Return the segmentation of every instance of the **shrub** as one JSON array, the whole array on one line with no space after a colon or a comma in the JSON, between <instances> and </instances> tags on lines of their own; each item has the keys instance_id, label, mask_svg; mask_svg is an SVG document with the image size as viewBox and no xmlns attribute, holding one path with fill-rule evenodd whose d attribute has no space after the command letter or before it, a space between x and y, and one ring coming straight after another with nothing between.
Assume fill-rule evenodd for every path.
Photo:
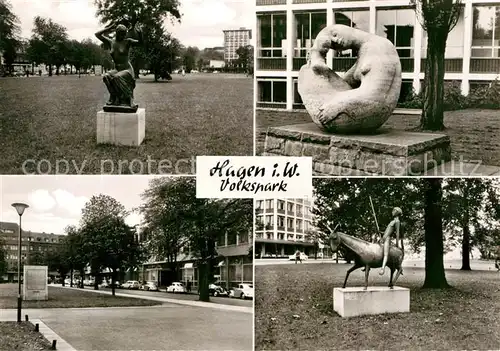
<instances>
[{"instance_id":1,"label":"shrub","mask_svg":"<svg viewBox=\"0 0 500 351\"><path fill-rule=\"evenodd\" d=\"M460 82L456 81L450 82L445 82L444 91L444 111L450 111L471 108L500 109L500 82L495 80L489 86L481 86L471 91L467 97L461 94ZM403 108L414 108L421 109L423 106L423 95L413 92L407 96L405 101L398 103L398 107Z\"/></svg>"}]
</instances>

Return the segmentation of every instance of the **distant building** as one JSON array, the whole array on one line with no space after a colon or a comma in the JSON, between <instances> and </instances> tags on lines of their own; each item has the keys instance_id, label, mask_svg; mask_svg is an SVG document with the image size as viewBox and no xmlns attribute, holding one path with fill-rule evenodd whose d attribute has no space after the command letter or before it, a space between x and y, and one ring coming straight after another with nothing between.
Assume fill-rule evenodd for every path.
<instances>
[{"instance_id":1,"label":"distant building","mask_svg":"<svg viewBox=\"0 0 500 351\"><path fill-rule=\"evenodd\" d=\"M223 68L225 66L225 62L220 60L210 60L209 63L209 67L212 68Z\"/></svg>"},{"instance_id":2,"label":"distant building","mask_svg":"<svg viewBox=\"0 0 500 351\"><path fill-rule=\"evenodd\" d=\"M250 45L250 39L252 38L252 34L251 30L241 27L240 29L228 30L224 30L224 59L227 63L238 59L238 56L236 52L240 47L244 47Z\"/></svg>"},{"instance_id":3,"label":"distant building","mask_svg":"<svg viewBox=\"0 0 500 351\"><path fill-rule=\"evenodd\" d=\"M44 255L48 252L57 250L61 244L61 242L65 235L49 233L43 233L27 231L22 230L21 257L21 261L22 265L27 264L31 264L30 260L34 255L35 251ZM7 274L3 276L3 281L17 282L18 248L19 225L15 223L5 222L0 222L0 238L3 242L6 252L7 270ZM21 266L21 276L23 271Z\"/></svg>"},{"instance_id":4,"label":"distant building","mask_svg":"<svg viewBox=\"0 0 500 351\"><path fill-rule=\"evenodd\" d=\"M243 233L227 235L227 233L222 237L218 238L216 245L216 249L220 257L214 276L216 282L227 289L235 286L240 283L248 283L253 284L253 262L250 252L252 245L252 241L250 233ZM189 280L192 284L193 291L198 289L199 275L196 258L192 254L189 246L185 246L177 256L178 276L175 276L170 270L166 260L157 257L153 257L147 262L143 264L142 275L144 280L149 281L157 281L159 286L168 285L174 281L180 281L185 283ZM141 240L147 241L147 237L142 237Z\"/></svg>"},{"instance_id":5,"label":"distant building","mask_svg":"<svg viewBox=\"0 0 500 351\"><path fill-rule=\"evenodd\" d=\"M355 1L337 0L255 0L257 25L255 78L256 82L255 97L258 108L276 108L290 110L298 110L304 108L298 89L298 77L300 68L306 63L307 51L311 48L318 33L326 26L337 24L345 25L387 38L395 45L400 58L402 69L402 83L400 99L404 100L413 90L417 93L421 91L425 74L425 67L428 61L427 54L428 35L415 16L415 4L407 0L359 0ZM493 81L500 78L500 2L493 0L462 0L463 10L456 25L449 34L446 47L444 67L446 81L458 81L461 85L461 91L465 95L479 86L488 85ZM336 51L331 50L327 56L327 65L341 76L356 62L357 52L352 50Z\"/></svg>"},{"instance_id":6,"label":"distant building","mask_svg":"<svg viewBox=\"0 0 500 351\"><path fill-rule=\"evenodd\" d=\"M268 199L266 200L257 200L256 204L255 213L256 222L257 226L255 232L255 253L257 258L284 258L294 254L298 249L309 256L314 256L315 245L312 236L316 230L313 225L312 202L307 199Z\"/></svg>"}]
</instances>

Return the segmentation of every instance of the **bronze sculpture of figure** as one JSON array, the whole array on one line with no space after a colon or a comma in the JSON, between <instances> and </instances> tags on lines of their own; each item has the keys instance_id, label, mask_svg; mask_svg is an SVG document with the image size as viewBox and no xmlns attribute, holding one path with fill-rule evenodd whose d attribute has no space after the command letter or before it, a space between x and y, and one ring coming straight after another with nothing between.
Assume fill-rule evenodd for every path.
<instances>
[{"instance_id":1,"label":"bronze sculpture of figure","mask_svg":"<svg viewBox=\"0 0 500 351\"><path fill-rule=\"evenodd\" d=\"M111 24L99 31L94 35L104 44L105 48L109 51L114 63L115 69L108 72L103 75L103 80L106 85L110 95L109 100L103 110L109 112L137 112L138 106L133 102L134 97L133 93L135 88L135 72L129 60L130 47L142 45L142 31L136 23L134 29L138 36L138 40L127 37L127 29L123 24L117 25ZM115 38L113 39L106 35L115 29Z\"/></svg>"},{"instance_id":2,"label":"bronze sculpture of figure","mask_svg":"<svg viewBox=\"0 0 500 351\"><path fill-rule=\"evenodd\" d=\"M336 133L358 133L374 131L387 121L396 107L399 98L402 79L402 71L399 56L394 46L388 39L344 25L330 25L319 32L308 55L307 63L303 65L299 73L298 90L305 107L312 119L319 127L327 132ZM358 52L358 57L356 62L345 74L342 78L329 68L326 62L326 56L330 49L337 50L346 50L351 49Z\"/></svg>"},{"instance_id":3,"label":"bronze sculpture of figure","mask_svg":"<svg viewBox=\"0 0 500 351\"><path fill-rule=\"evenodd\" d=\"M379 274L382 275L385 273L385 268L387 264L391 238L392 234L395 234L396 238L396 247L399 248L400 232L400 222L399 217L402 213L402 211L399 207L395 207L392 212L393 219L387 227L381 240L383 247L384 256L382 265L381 270ZM401 247L403 245L401 239Z\"/></svg>"},{"instance_id":4,"label":"bronze sculpture of figure","mask_svg":"<svg viewBox=\"0 0 500 351\"><path fill-rule=\"evenodd\" d=\"M364 289L367 290L369 273L371 268L375 268L382 267L384 260L384 247L379 243L371 243L361 239L340 232L336 232L329 227L328 228L330 232L329 241L332 251L333 252L337 251L339 246L343 245L351 251L354 255L354 266L347 271L343 286L345 289L350 273L359 268L365 268L365 285ZM389 246L386 264L391 270L389 286L392 289L402 272L402 264L404 256L403 247L399 247ZM393 275L397 271L396 277Z\"/></svg>"}]
</instances>

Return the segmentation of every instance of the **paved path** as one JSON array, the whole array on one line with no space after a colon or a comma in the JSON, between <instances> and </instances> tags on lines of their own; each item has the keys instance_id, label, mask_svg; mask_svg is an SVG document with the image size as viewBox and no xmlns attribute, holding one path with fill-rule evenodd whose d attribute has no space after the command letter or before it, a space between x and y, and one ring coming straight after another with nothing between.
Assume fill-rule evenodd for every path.
<instances>
[{"instance_id":1,"label":"paved path","mask_svg":"<svg viewBox=\"0 0 500 351\"><path fill-rule=\"evenodd\" d=\"M253 332L253 314L174 304L164 304L156 307L134 307L63 309L31 309L23 310L23 315L28 314L30 320L39 319L77 350L252 350ZM17 313L15 309L0 310L0 320L16 320Z\"/></svg>"},{"instance_id":2,"label":"paved path","mask_svg":"<svg viewBox=\"0 0 500 351\"><path fill-rule=\"evenodd\" d=\"M245 301L246 306L231 305L227 304L210 302L205 302L194 300L198 296L194 295L190 299L170 298L170 294L158 292L145 292L130 290L116 290L115 295L117 296L133 298L137 298L161 302L164 303L169 303L208 308L247 313L253 313L253 308L252 301ZM103 290L83 289L89 293L94 293L111 295L112 294L110 290ZM67 287L63 287L60 285L50 285L63 289L70 289L82 291L82 289ZM184 295L172 295L179 297ZM219 298L223 300L228 298Z\"/></svg>"}]
</instances>

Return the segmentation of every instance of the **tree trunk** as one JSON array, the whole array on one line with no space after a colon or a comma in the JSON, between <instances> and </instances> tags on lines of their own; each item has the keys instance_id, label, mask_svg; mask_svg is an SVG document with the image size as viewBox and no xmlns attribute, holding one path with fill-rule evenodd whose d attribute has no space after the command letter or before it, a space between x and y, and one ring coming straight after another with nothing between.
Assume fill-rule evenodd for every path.
<instances>
[{"instance_id":1,"label":"tree trunk","mask_svg":"<svg viewBox=\"0 0 500 351\"><path fill-rule=\"evenodd\" d=\"M49 65L49 76L52 76L53 74L53 70L52 65Z\"/></svg>"},{"instance_id":2,"label":"tree trunk","mask_svg":"<svg viewBox=\"0 0 500 351\"><path fill-rule=\"evenodd\" d=\"M470 219L468 201L469 191L468 193L467 188L465 188L463 193L464 201L464 207L465 211L463 221L463 227L462 250L462 265L461 270L471 270L470 263L470 229L469 227Z\"/></svg>"},{"instance_id":3,"label":"tree trunk","mask_svg":"<svg viewBox=\"0 0 500 351\"><path fill-rule=\"evenodd\" d=\"M208 263L204 263L206 262L200 264L198 268L199 276L198 286L199 294L199 300L209 302L210 300L208 286L209 288L209 274Z\"/></svg>"},{"instance_id":4,"label":"tree trunk","mask_svg":"<svg viewBox=\"0 0 500 351\"><path fill-rule=\"evenodd\" d=\"M116 273L116 269L112 269L111 281L112 289L112 296L115 296L115 289Z\"/></svg>"},{"instance_id":5,"label":"tree trunk","mask_svg":"<svg viewBox=\"0 0 500 351\"><path fill-rule=\"evenodd\" d=\"M74 272L72 268L70 271L70 287L73 287L73 276Z\"/></svg>"},{"instance_id":6,"label":"tree trunk","mask_svg":"<svg viewBox=\"0 0 500 351\"><path fill-rule=\"evenodd\" d=\"M94 275L95 279L94 280L94 290L99 290L99 282L100 274L98 273Z\"/></svg>"},{"instance_id":7,"label":"tree trunk","mask_svg":"<svg viewBox=\"0 0 500 351\"><path fill-rule=\"evenodd\" d=\"M444 68L446 41L448 33L445 29L429 29L428 34L427 57L425 69L425 75L423 93L423 108L420 123L420 129L424 130L437 131L445 129L443 121L444 82L445 66Z\"/></svg>"},{"instance_id":8,"label":"tree trunk","mask_svg":"<svg viewBox=\"0 0 500 351\"><path fill-rule=\"evenodd\" d=\"M79 287L83 289L84 287L83 283L83 279L85 275L85 269L81 269L80 272L80 282Z\"/></svg>"},{"instance_id":9,"label":"tree trunk","mask_svg":"<svg viewBox=\"0 0 500 351\"><path fill-rule=\"evenodd\" d=\"M448 288L449 286L446 280L444 268L443 255L443 244L442 213L441 205L442 197L442 189L441 187L442 179L436 178L427 178L424 180L425 190L425 197L424 222L426 248L425 257L425 279L423 288Z\"/></svg>"}]
</instances>

